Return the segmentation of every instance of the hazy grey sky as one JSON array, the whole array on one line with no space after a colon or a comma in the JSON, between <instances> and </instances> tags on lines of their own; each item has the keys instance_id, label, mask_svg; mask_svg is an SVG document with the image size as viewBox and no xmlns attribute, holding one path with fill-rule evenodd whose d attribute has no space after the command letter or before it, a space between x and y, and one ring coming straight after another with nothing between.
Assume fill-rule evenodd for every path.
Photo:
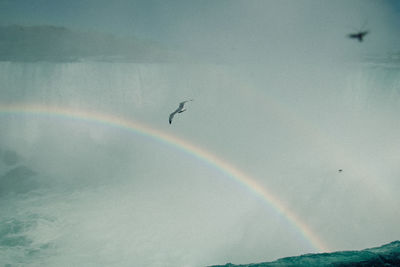
<instances>
[{"instance_id":1,"label":"hazy grey sky","mask_svg":"<svg viewBox=\"0 0 400 267\"><path fill-rule=\"evenodd\" d=\"M63 26L80 31L92 30L151 39L192 56L196 63L129 63L84 61L71 63L31 62L0 62L0 107L6 104L50 106L117 116L142 123L162 133L199 147L236 167L272 193L283 203L332 250L361 249L400 239L399 154L400 144L399 110L399 63L387 56L399 51L399 1L101 1L0 0L0 24L47 25ZM259 200L252 191L221 172L220 168L155 138L146 137L106 124L63 116L46 116L25 112L6 113L0 109L0 182L4 189L0 193L0 226L5 225L0 237L0 259L12 264L111 266L200 266L213 264L257 262L316 251L299 230L276 212L273 205ZM193 98L186 112L178 115L171 126L167 117L181 100ZM363 43L346 38L347 34L363 27L371 31ZM4 157L16 152L18 163L10 164Z\"/></svg>"},{"instance_id":2,"label":"hazy grey sky","mask_svg":"<svg viewBox=\"0 0 400 267\"><path fill-rule=\"evenodd\" d=\"M358 30L363 26L373 32L368 43L363 49L374 52L396 50L399 39L391 31L399 28L399 4L396 0L374 1L366 0L344 1L289 1L264 1L260 0L246 1L212 1L208 0L196 1L175 0L171 1L138 1L120 0L116 1L94 0L75 1L27 0L0 0L0 24L21 24L28 25L47 24L70 27L82 31L93 30L121 35L132 35L157 41L173 47L177 46L181 49L188 49L192 52L210 54L214 57L229 58L256 58L275 55L282 51L289 55L302 54L309 56L313 53L321 51L325 54L331 51L334 55L344 44L335 41L343 37L349 32Z\"/></svg>"}]
</instances>

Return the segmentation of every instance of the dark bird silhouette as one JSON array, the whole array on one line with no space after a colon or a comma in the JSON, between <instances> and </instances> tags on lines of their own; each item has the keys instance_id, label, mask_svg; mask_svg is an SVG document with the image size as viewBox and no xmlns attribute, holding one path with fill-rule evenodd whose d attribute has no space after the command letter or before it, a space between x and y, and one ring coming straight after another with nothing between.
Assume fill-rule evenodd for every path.
<instances>
[{"instance_id":1,"label":"dark bird silhouette","mask_svg":"<svg viewBox=\"0 0 400 267\"><path fill-rule=\"evenodd\" d=\"M340 169L339 168L338 172L342 172L344 170Z\"/></svg>"},{"instance_id":2,"label":"dark bird silhouette","mask_svg":"<svg viewBox=\"0 0 400 267\"><path fill-rule=\"evenodd\" d=\"M184 106L186 102L193 101L193 99L189 99L191 100L188 100L181 102L176 110L170 114L169 119L169 124L173 123L172 122L172 120L175 115L175 114L184 112L185 111L187 110L183 108L185 107Z\"/></svg>"},{"instance_id":3,"label":"dark bird silhouette","mask_svg":"<svg viewBox=\"0 0 400 267\"><path fill-rule=\"evenodd\" d=\"M348 37L354 39L358 39L359 42L362 42L365 36L366 35L370 32L368 31L358 31L360 32L349 34L348 33Z\"/></svg>"}]
</instances>

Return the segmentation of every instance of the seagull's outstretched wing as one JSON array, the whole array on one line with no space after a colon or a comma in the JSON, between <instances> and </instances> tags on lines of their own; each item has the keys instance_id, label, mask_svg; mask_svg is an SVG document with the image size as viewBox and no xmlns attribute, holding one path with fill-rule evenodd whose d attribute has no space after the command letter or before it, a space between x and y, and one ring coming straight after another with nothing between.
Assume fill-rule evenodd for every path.
<instances>
[{"instance_id":1,"label":"seagull's outstretched wing","mask_svg":"<svg viewBox=\"0 0 400 267\"><path fill-rule=\"evenodd\" d=\"M178 113L179 107L178 109L174 111L174 112L170 114L169 119L169 124L173 123L172 122L172 120L176 113Z\"/></svg>"},{"instance_id":2,"label":"seagull's outstretched wing","mask_svg":"<svg viewBox=\"0 0 400 267\"><path fill-rule=\"evenodd\" d=\"M366 36L369 32L370 31L363 31L365 32L361 32L360 34L362 38Z\"/></svg>"},{"instance_id":3,"label":"seagull's outstretched wing","mask_svg":"<svg viewBox=\"0 0 400 267\"><path fill-rule=\"evenodd\" d=\"M194 100L192 99L188 100L187 100L180 103L178 109L179 110L183 109L183 108L185 104L186 103Z\"/></svg>"},{"instance_id":4,"label":"seagull's outstretched wing","mask_svg":"<svg viewBox=\"0 0 400 267\"><path fill-rule=\"evenodd\" d=\"M176 110L180 110L183 109L184 105L187 101L184 101L180 103L178 109Z\"/></svg>"}]
</instances>

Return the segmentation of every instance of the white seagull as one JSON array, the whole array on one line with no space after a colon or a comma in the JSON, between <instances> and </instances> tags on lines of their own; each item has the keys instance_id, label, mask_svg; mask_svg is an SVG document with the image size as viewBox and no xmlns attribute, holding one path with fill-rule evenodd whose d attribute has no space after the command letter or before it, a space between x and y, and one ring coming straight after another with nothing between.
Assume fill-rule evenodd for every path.
<instances>
[{"instance_id":1,"label":"white seagull","mask_svg":"<svg viewBox=\"0 0 400 267\"><path fill-rule=\"evenodd\" d=\"M185 107L184 106L186 102L193 101L193 99L189 99L191 100L187 100L180 103L179 106L174 112L170 114L169 119L169 124L173 123L172 122L172 120L175 115L175 114L184 112L185 111L187 110L183 108Z\"/></svg>"}]
</instances>

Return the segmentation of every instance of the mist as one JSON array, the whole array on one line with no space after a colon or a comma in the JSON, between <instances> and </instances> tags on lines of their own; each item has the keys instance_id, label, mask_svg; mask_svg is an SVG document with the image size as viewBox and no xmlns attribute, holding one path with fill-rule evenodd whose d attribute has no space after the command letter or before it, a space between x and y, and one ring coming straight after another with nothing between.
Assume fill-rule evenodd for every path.
<instances>
[{"instance_id":1,"label":"mist","mask_svg":"<svg viewBox=\"0 0 400 267\"><path fill-rule=\"evenodd\" d=\"M139 38L152 38L177 57L160 62L137 59L133 56L120 61L91 60L80 55L75 62L61 58L49 61L44 58L0 61L0 260L6 264L36 266L203 266L212 264L261 262L304 253L321 252L270 203L263 202L250 190L230 177L217 166L209 164L190 153L156 138L103 123L53 114L38 114L34 112L5 112L6 105L53 107L107 114L141 123L158 131L199 147L236 167L276 196L324 242L329 251L370 247L399 239L398 159L400 128L398 123L399 101L398 24L398 14L390 1L278 1L207 1L191 5L178 1L170 5L155 1L151 7L139 1L133 7L125 0L108 9L110 3L87 1L79 7L92 7L91 12L81 8L80 19L72 20L66 11L57 18L50 16L41 18L41 23L83 30L97 30L102 24L105 32L128 36L132 31L121 27L128 19L122 9L147 10L147 24L136 17L135 35ZM176 116L171 126L167 118L182 100L192 99L185 112ZM361 43L345 36L361 29L371 31ZM17 1L1 4L18 13L28 8ZM39 20L32 15L29 21L7 20L4 24L36 25ZM113 23L99 22L107 10Z\"/></svg>"}]
</instances>

